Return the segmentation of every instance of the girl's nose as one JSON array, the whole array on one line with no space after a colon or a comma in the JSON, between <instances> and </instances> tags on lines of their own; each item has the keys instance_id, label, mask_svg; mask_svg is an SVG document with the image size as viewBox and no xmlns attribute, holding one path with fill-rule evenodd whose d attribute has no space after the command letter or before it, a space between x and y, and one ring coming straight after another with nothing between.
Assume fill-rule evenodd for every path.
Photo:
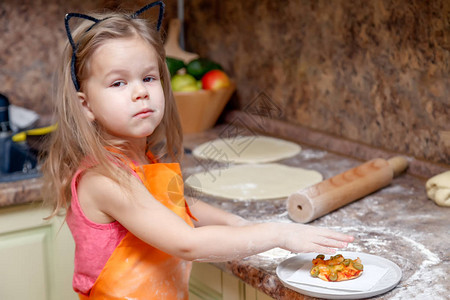
<instances>
[{"instance_id":1,"label":"girl's nose","mask_svg":"<svg viewBox=\"0 0 450 300\"><path fill-rule=\"evenodd\" d=\"M134 101L147 99L149 98L149 94L147 89L144 84L143 82L136 84L135 88L133 90L133 99Z\"/></svg>"}]
</instances>

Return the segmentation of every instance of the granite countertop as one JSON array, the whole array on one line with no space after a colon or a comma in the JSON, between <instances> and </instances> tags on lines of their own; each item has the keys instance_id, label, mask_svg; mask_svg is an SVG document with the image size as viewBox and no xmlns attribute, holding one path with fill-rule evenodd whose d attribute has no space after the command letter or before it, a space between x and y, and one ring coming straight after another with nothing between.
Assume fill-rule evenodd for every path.
<instances>
[{"instance_id":1,"label":"granite countertop","mask_svg":"<svg viewBox=\"0 0 450 300\"><path fill-rule=\"evenodd\" d=\"M450 284L446 278L450 271L450 240L448 236L450 208L439 207L425 196L425 179L406 173L394 179L390 185L372 194L335 211L310 223L311 225L327 227L354 235L357 239L346 250L377 255L393 261L402 269L403 275L399 284L392 291L374 298L379 299L445 299L450 293ZM240 260L213 264L224 271L234 275L254 287L277 299L312 299L283 286L276 274L276 268L279 263L295 254L283 251L271 251ZM279 163L313 169L321 172L325 179L361 164L364 160L351 157L308 145L299 141L302 151L296 156L278 162ZM234 213L253 221L266 222L271 221L290 222L285 206L285 200L243 201L222 200L214 197L199 195L201 199L213 205ZM42 184L41 178L0 184L0 207L23 204L41 200L40 191ZM185 148L191 149L203 142L216 138L224 130L219 127L207 132L185 135ZM188 153L181 164L185 179L190 174L204 171L205 165Z\"/></svg>"},{"instance_id":2,"label":"granite countertop","mask_svg":"<svg viewBox=\"0 0 450 300\"><path fill-rule=\"evenodd\" d=\"M448 236L450 208L440 207L427 198L424 179L406 173L396 177L390 185L374 193L337 210L310 223L311 225L322 226L354 235L357 240L345 250L376 255L390 260L398 265L403 272L401 281L393 290L374 298L379 299L446 299L450 293L450 284L446 278L450 271L450 240ZM282 261L296 255L280 249L282 251L270 251L240 260L213 264L224 271L234 275L254 287L277 299L315 299L296 292L283 286L276 274L276 268ZM273 221L290 222L285 205L285 199L258 201L236 201L216 198L211 196L197 195L204 201L253 221L264 222ZM318 170L325 179L357 166L363 161L305 145L300 143L302 151L294 157L278 162L283 164ZM182 163L184 178L193 173L204 172L206 164L191 155L186 155ZM185 139L185 147L191 149L203 142L216 138L221 130L217 130L204 133L187 135Z\"/></svg>"},{"instance_id":3,"label":"granite countertop","mask_svg":"<svg viewBox=\"0 0 450 300\"><path fill-rule=\"evenodd\" d=\"M16 205L27 204L33 202L37 202L42 201L41 192L43 182L41 177L36 178L18 181L0 183L0 208L5 207Z\"/></svg>"}]
</instances>

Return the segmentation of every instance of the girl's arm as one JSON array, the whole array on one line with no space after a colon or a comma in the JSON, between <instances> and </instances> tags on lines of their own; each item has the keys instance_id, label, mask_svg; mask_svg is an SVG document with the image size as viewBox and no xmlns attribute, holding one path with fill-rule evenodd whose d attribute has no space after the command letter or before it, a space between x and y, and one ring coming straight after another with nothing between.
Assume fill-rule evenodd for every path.
<instances>
[{"instance_id":1,"label":"girl's arm","mask_svg":"<svg viewBox=\"0 0 450 300\"><path fill-rule=\"evenodd\" d=\"M129 191L125 191L117 184L104 176L90 172L90 176L83 176L78 187L80 202L82 206L88 203L99 210L98 214L105 214L116 220L136 236L145 242L165 252L186 260L207 261L226 261L241 258L268 250L277 246L293 252L318 252L326 254L334 253L334 248L342 248L354 239L350 236L322 228L293 223L264 223L239 226L221 225L212 225L193 228L173 212L157 201L137 179L131 180L131 186ZM207 210L214 210L216 215L222 216L222 223L227 224L232 218L226 213L222 214L208 206ZM202 212L197 216L207 218ZM89 215L96 215L96 211L92 213Z\"/></svg>"},{"instance_id":2,"label":"girl's arm","mask_svg":"<svg viewBox=\"0 0 450 300\"><path fill-rule=\"evenodd\" d=\"M189 204L189 207L192 213L199 221L194 221L195 227L201 227L207 225L223 225L238 226L247 225L251 224L251 222L241 217L218 208L208 204L196 198L186 197Z\"/></svg>"}]
</instances>

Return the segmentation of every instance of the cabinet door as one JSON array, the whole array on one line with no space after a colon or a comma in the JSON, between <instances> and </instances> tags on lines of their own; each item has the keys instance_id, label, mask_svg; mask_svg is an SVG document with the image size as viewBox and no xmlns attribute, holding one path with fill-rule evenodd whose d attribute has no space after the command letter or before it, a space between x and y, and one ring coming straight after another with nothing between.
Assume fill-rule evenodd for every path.
<instances>
[{"instance_id":1,"label":"cabinet door","mask_svg":"<svg viewBox=\"0 0 450 300\"><path fill-rule=\"evenodd\" d=\"M53 256L52 262L53 262L54 275L50 285L53 300L79 300L78 295L73 291L72 282L74 267L75 245L73 238L69 229L63 218L56 218L53 222L53 243L53 247L51 252Z\"/></svg>"},{"instance_id":2,"label":"cabinet door","mask_svg":"<svg viewBox=\"0 0 450 300\"><path fill-rule=\"evenodd\" d=\"M211 300L222 300L222 272L217 268L211 265L206 263L201 263L195 262L194 261L190 279L189 292L189 299L196 300L202 300L206 299Z\"/></svg>"},{"instance_id":3,"label":"cabinet door","mask_svg":"<svg viewBox=\"0 0 450 300\"><path fill-rule=\"evenodd\" d=\"M73 271L74 243L67 226L62 224L62 219L53 219L49 222L42 219L49 215L49 211L36 204L0 209L0 299L5 300L41 299L46 300L57 300L62 299L67 300L78 299L77 295L73 292L71 283Z\"/></svg>"},{"instance_id":4,"label":"cabinet door","mask_svg":"<svg viewBox=\"0 0 450 300\"><path fill-rule=\"evenodd\" d=\"M15 299L28 299L45 300L49 298L49 287L51 271L49 264L48 265L49 242L51 238L51 229L48 226L44 227L2 235L0 241L0 299L10 300Z\"/></svg>"},{"instance_id":5,"label":"cabinet door","mask_svg":"<svg viewBox=\"0 0 450 300\"><path fill-rule=\"evenodd\" d=\"M227 273L223 272L218 268L211 264L205 263L194 262L190 280L190 284L189 291L191 300L268 300L273 298L257 290L251 286L245 283L236 277Z\"/></svg>"},{"instance_id":6,"label":"cabinet door","mask_svg":"<svg viewBox=\"0 0 450 300\"><path fill-rule=\"evenodd\" d=\"M273 298L262 292L252 287L251 285L245 284L245 300L269 300L273 299Z\"/></svg>"}]
</instances>

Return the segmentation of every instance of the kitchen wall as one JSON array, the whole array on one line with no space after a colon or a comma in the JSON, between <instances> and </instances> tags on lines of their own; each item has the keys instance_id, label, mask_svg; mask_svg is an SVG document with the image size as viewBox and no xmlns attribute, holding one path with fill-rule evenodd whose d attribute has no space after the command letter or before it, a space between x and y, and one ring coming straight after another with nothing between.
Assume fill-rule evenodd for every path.
<instances>
[{"instance_id":1,"label":"kitchen wall","mask_svg":"<svg viewBox=\"0 0 450 300\"><path fill-rule=\"evenodd\" d=\"M237 82L237 100L234 106L242 109L262 93L277 105L283 112L277 117L282 120L387 150L408 154L421 159L450 164L450 0L432 0L428 1L410 0L392 1L388 0L354 1L340 0L280 1L258 0L189 0L186 9L186 30L188 50L219 61Z\"/></svg>"},{"instance_id":2,"label":"kitchen wall","mask_svg":"<svg viewBox=\"0 0 450 300\"><path fill-rule=\"evenodd\" d=\"M450 164L450 123L448 115L450 108L450 2L446 0L432 0L428 1L410 0L391 1L385 0L357 1L335 0L286 1L250 0L186 0L186 41L187 49L220 62L237 82L237 92L229 108L242 109L256 98L265 94L281 111L276 117L282 120L376 147L407 154L429 161ZM0 4L0 93L6 94L14 104L33 109L42 114L49 114L52 110L51 100L55 70L66 38L63 23L65 13L119 6L132 9L142 6L148 1L68 0L2 0ZM167 0L166 21L176 15L176 0Z\"/></svg>"},{"instance_id":3,"label":"kitchen wall","mask_svg":"<svg viewBox=\"0 0 450 300\"><path fill-rule=\"evenodd\" d=\"M91 0L0 0L0 93L7 95L13 104L35 110L41 114L52 114L52 99L56 72L63 48L67 40L64 24L64 15L69 12L84 12L119 7L132 10L138 9L150 2L141 0L131 1ZM176 14L176 3L172 4L168 3L166 21Z\"/></svg>"}]
</instances>

